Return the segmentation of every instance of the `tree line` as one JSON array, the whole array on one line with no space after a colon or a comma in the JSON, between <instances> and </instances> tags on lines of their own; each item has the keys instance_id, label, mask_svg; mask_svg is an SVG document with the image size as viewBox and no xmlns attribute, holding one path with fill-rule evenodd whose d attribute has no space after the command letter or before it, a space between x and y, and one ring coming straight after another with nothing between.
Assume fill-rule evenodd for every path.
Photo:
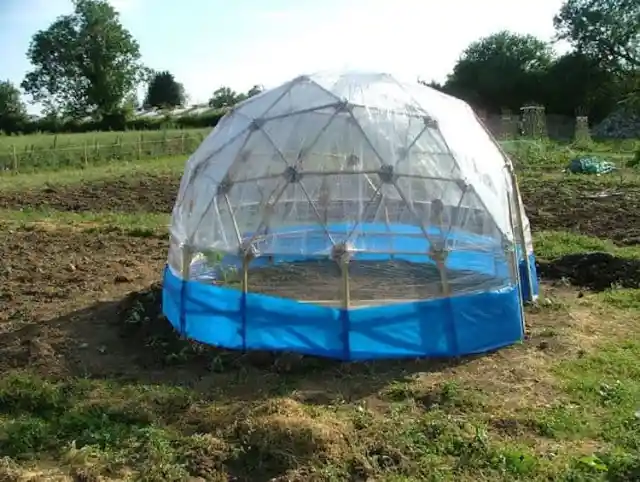
<instances>
[{"instance_id":1,"label":"tree line","mask_svg":"<svg viewBox=\"0 0 640 482\"><path fill-rule=\"evenodd\" d=\"M227 87L214 90L208 104L215 111L202 116L145 120L134 117L137 109L171 109L185 106L189 98L184 87L170 71L153 71L142 63L139 44L121 23L118 12L105 0L73 0L74 9L71 14L58 17L48 28L35 33L26 54L32 66L19 87L8 81L0 82L0 131L14 133L35 131L120 130L126 128L158 128L168 121L179 127L202 127L215 124L225 109L260 92L262 88L258 84L244 94ZM461 98L487 113L499 113L505 110L516 111L525 104L544 104L548 112L570 116L587 114L595 123L619 107L636 111L640 109L640 2L636 0L565 0L554 19L557 38L568 41L572 50L563 55L556 55L551 44L531 36L502 31L473 42L462 54L444 83L426 82L431 86ZM42 105L44 116L38 119L28 118L23 92ZM147 84L146 95L140 103L135 92L141 84Z\"/></svg>"}]
</instances>

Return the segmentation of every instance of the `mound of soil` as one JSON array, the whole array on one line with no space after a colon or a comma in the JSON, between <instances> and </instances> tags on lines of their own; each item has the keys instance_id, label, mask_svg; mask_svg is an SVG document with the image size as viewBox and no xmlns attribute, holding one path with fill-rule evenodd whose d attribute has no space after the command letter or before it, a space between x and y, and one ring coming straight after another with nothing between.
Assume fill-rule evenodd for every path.
<instances>
[{"instance_id":1,"label":"mound of soil","mask_svg":"<svg viewBox=\"0 0 640 482\"><path fill-rule=\"evenodd\" d=\"M619 258L607 253L597 252L595 253L572 254L561 257L551 261L539 261L537 269L540 276L547 279L554 280L566 279L574 285L591 289L597 291L602 291L612 287L634 288L640 288L640 260Z\"/></svg>"}]
</instances>

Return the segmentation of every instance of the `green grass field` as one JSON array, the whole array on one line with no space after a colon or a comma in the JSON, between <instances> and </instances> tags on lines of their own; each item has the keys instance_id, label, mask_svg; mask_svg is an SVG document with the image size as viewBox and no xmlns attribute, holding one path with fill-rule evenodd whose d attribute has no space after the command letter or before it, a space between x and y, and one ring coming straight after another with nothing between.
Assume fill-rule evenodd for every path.
<instances>
[{"instance_id":1,"label":"green grass field","mask_svg":"<svg viewBox=\"0 0 640 482\"><path fill-rule=\"evenodd\" d=\"M185 156L115 163L0 176L0 232L2 300L0 343L0 480L88 481L101 480L180 481L197 480L226 481L505 481L640 481L640 289L631 282L640 276L640 249L636 242L615 242L614 235L634 232L639 214L630 207L640 200L640 174L630 169L600 177L566 176L561 171L573 149L539 143L515 152L526 204L533 208L534 242L538 258L544 262L575 253L605 252L628 264L626 275L602 291L591 291L570 278L543 282L543 298L527 310L528 340L490 355L460 360L341 363L285 356L276 358L224 352L178 339L159 314L158 282L165 261L170 203L163 194L177 188ZM86 208L86 187L113 197L108 211L99 196ZM595 144L592 150L625 160L631 153ZM616 191L619 197L591 199L584 194ZM580 198L573 206L565 199ZM585 220L577 228L572 219Z\"/></svg>"},{"instance_id":2,"label":"green grass field","mask_svg":"<svg viewBox=\"0 0 640 482\"><path fill-rule=\"evenodd\" d=\"M191 129L186 130L133 131L123 132L96 132L76 134L45 134L18 136L0 136L0 171L7 170L25 172L31 172L39 170L54 170L68 168L81 168L113 162L160 158L175 155L186 155L194 151L211 129Z\"/></svg>"},{"instance_id":3,"label":"green grass field","mask_svg":"<svg viewBox=\"0 0 640 482\"><path fill-rule=\"evenodd\" d=\"M211 129L175 130L111 132L96 132L77 134L41 134L18 136L0 136L0 171L27 172L48 171L72 168L77 169L114 162L133 161L181 155L187 155L194 151ZM640 140L614 140L603 143L590 143L585 146L566 145L558 151L557 145L553 144L552 157L590 153L608 157L615 161L626 161L640 149ZM545 143L515 140L502 143L509 150L540 150L539 146ZM555 159L551 159L551 164L556 165ZM528 144L534 146L527 149Z\"/></svg>"}]
</instances>

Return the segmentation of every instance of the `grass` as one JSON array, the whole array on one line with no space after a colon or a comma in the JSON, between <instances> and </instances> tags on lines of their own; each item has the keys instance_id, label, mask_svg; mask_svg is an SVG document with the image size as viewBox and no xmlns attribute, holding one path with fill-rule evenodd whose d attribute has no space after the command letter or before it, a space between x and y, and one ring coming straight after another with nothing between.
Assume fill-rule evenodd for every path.
<instances>
[{"instance_id":1,"label":"grass","mask_svg":"<svg viewBox=\"0 0 640 482\"><path fill-rule=\"evenodd\" d=\"M537 256L541 258L551 259L575 253L606 252L618 257L625 258L640 259L640 246L631 246L619 247L610 241L568 232L549 231L533 232L534 244Z\"/></svg>"},{"instance_id":2,"label":"grass","mask_svg":"<svg viewBox=\"0 0 640 482\"><path fill-rule=\"evenodd\" d=\"M527 308L529 341L487 356L446 362L426 361L361 363L337 363L313 359L281 358L275 363L261 364L247 356L224 352L180 340L169 331L148 335L139 350L159 350L169 371L204 370L200 382L189 385L140 379L94 379L83 377L42 377L29 368L0 373L0 480L100 480L184 481L196 478L216 481L237 480L366 481L546 481L571 482L640 480L640 341L640 290L616 289L579 295L569 287L545 286L543 300ZM96 234L115 230L131 236L166 236L167 214L84 213L7 210L0 212L0 223L11 229L76 229ZM0 177L0 189L25 189L49 183L62 184L157 172L179 174L185 159L176 158L51 173ZM608 241L565 232L550 231L533 234L538 257L553 258L576 252L605 251L621 257L640 259L640 247L619 247ZM129 314L133 331L166 323L148 318L137 304ZM612 177L588 179L576 176L567 181L609 187ZM544 163L521 174L533 182L544 182ZM145 296L157 304L159 292L151 290Z\"/></svg>"},{"instance_id":3,"label":"grass","mask_svg":"<svg viewBox=\"0 0 640 482\"><path fill-rule=\"evenodd\" d=\"M26 189L42 187L47 184L58 185L66 185L124 177L138 177L146 175L160 175L165 174L179 176L183 173L186 160L185 156L175 156L156 159L147 159L121 162L89 167L85 169L69 168L62 169L51 172L17 173L0 174L0 190L7 191L18 191Z\"/></svg>"},{"instance_id":4,"label":"grass","mask_svg":"<svg viewBox=\"0 0 640 482\"><path fill-rule=\"evenodd\" d=\"M172 138L179 138L186 133L193 136L205 136L211 129L166 129L168 130L148 131L97 132L49 134L44 133L38 134L10 136L0 136L0 150L10 150L13 145L19 150L23 150L28 147L33 147L41 149L50 149L76 147L87 145L108 145L120 141L126 144L138 142L141 137L143 141L159 141L165 137Z\"/></svg>"},{"instance_id":5,"label":"grass","mask_svg":"<svg viewBox=\"0 0 640 482\"><path fill-rule=\"evenodd\" d=\"M21 136L0 136L0 171L26 172L43 171L53 171L61 169L76 168L126 161L133 161L188 154L194 151L208 133L209 129L109 132L52 135L44 134Z\"/></svg>"},{"instance_id":6,"label":"grass","mask_svg":"<svg viewBox=\"0 0 640 482\"><path fill-rule=\"evenodd\" d=\"M167 129L158 131L98 132L71 134L38 134L19 136L0 136L0 171L25 172L52 171L61 169L78 168L115 162L130 161L188 154L194 151L211 129ZM631 160L640 147L636 140L623 140L591 143L587 145L563 144L560 148L557 143L522 140L503 141L504 148L513 154L516 164L520 158L526 158L528 164L533 163L538 169L543 168L555 171L560 163L564 167L571 158L579 154L593 154L603 156L621 165L625 164Z\"/></svg>"},{"instance_id":7,"label":"grass","mask_svg":"<svg viewBox=\"0 0 640 482\"><path fill-rule=\"evenodd\" d=\"M529 318L538 322L533 336L555 348L517 347L461 365L393 364L377 363L307 367L304 373L283 373L218 359L208 375L213 390L205 392L180 387L82 379L45 380L25 372L6 374L0 378L0 450L5 457L6 471L19 472L42 460L52 461L59 469L76 474L130 477L136 480L181 481L193 477L225 481L230 473L242 480L265 480L288 472L292 480L418 480L495 481L499 480L632 481L640 469L640 421L637 414L640 391L640 343L623 339L638 329L639 294L628 291L625 310L602 295L589 295L578 302L562 294L530 310ZM576 327L561 321L595 308L606 310L617 325L593 345L581 340L594 325ZM174 363L187 364L192 353L181 350Z\"/></svg>"}]
</instances>

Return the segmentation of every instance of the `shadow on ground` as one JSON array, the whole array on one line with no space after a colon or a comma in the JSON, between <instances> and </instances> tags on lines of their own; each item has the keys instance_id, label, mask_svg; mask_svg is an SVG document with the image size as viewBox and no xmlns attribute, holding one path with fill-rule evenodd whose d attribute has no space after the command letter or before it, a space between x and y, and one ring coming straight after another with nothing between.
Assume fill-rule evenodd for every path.
<instances>
[{"instance_id":1,"label":"shadow on ground","mask_svg":"<svg viewBox=\"0 0 640 482\"><path fill-rule=\"evenodd\" d=\"M45 376L74 376L150 384L165 384L188 387L202 394L205 399L231 402L235 400L256 401L285 395L308 404L323 404L353 402L374 395L391 383L401 383L417 373L439 372L453 370L472 361L477 357L441 360L397 360L373 362L343 362L290 353L252 352L245 353L219 349L180 338L161 312L161 286L157 283L144 290L132 293L122 301L97 303L89 307L38 325L30 325L19 330L0 335L5 368L28 367ZM13 366L6 367L10 360Z\"/></svg>"},{"instance_id":2,"label":"shadow on ground","mask_svg":"<svg viewBox=\"0 0 640 482\"><path fill-rule=\"evenodd\" d=\"M543 374L531 371L541 359L550 359L573 349L558 335L551 336L563 323L574 322L562 314L562 304L534 306L535 317L525 346L476 357L448 360L407 360L343 363L314 357L258 352L242 353L217 349L180 339L161 312L161 285L155 282L116 301L99 303L0 334L0 367L5 374L25 369L42 377L58 381L92 379L108 384L112 393L102 392L110 400L83 400L94 413L122 413L140 423L162 416L165 423L177 426L185 440L198 440L201 445L184 455L190 475L204 476L208 473L238 474L236 480L313 480L301 472L298 479L274 479L330 454L345 452L355 438L345 443L345 434L373 431L371 442L358 437L363 446L359 450L370 458L401 466L403 459L384 440L385 432L375 425L380 420L353 415L349 423L361 424L356 429L341 427L338 419L313 418L306 410L325 410L327 414L348 404L355 413L360 406L383 409L386 403L411 397L425 412L443 405L463 410L472 403L476 410L484 411L483 390L494 394L496 385L505 399L511 396L518 400L531 395L552 399L557 395L545 385ZM542 279L563 279L595 290L635 283L640 279L640 264L601 253L568 256L539 264ZM354 457L350 480L367 480L367 475L385 471L381 468L364 467ZM411 381L431 373L431 381L414 394ZM463 384L452 394L447 385L451 379ZM189 395L176 394L175 387L189 388ZM518 382L536 392L518 392ZM552 299L555 287L544 287ZM68 405L61 405L60 418ZM228 443L237 448L219 448ZM534 360L527 369L527 358ZM572 290L565 290L571 295L579 295Z\"/></svg>"},{"instance_id":3,"label":"shadow on ground","mask_svg":"<svg viewBox=\"0 0 640 482\"><path fill-rule=\"evenodd\" d=\"M402 383L418 373L448 372L480 357L440 360L420 359L349 363L289 353L257 352L244 353L219 349L180 338L162 314L160 283L155 283L143 290L132 292L122 300L98 303L39 324L30 324L21 329L0 334L0 343L3 368L11 369L27 367L46 376L75 376L151 384L166 384L189 387L211 399L238 400L259 400L279 396L292 396L301 402L324 404L341 401L352 402L375 394L391 383ZM541 278L549 280L565 280L574 285L591 290L605 290L613 286L640 288L640 261L620 259L605 253L567 255L552 261L541 261L538 267Z\"/></svg>"}]
</instances>

